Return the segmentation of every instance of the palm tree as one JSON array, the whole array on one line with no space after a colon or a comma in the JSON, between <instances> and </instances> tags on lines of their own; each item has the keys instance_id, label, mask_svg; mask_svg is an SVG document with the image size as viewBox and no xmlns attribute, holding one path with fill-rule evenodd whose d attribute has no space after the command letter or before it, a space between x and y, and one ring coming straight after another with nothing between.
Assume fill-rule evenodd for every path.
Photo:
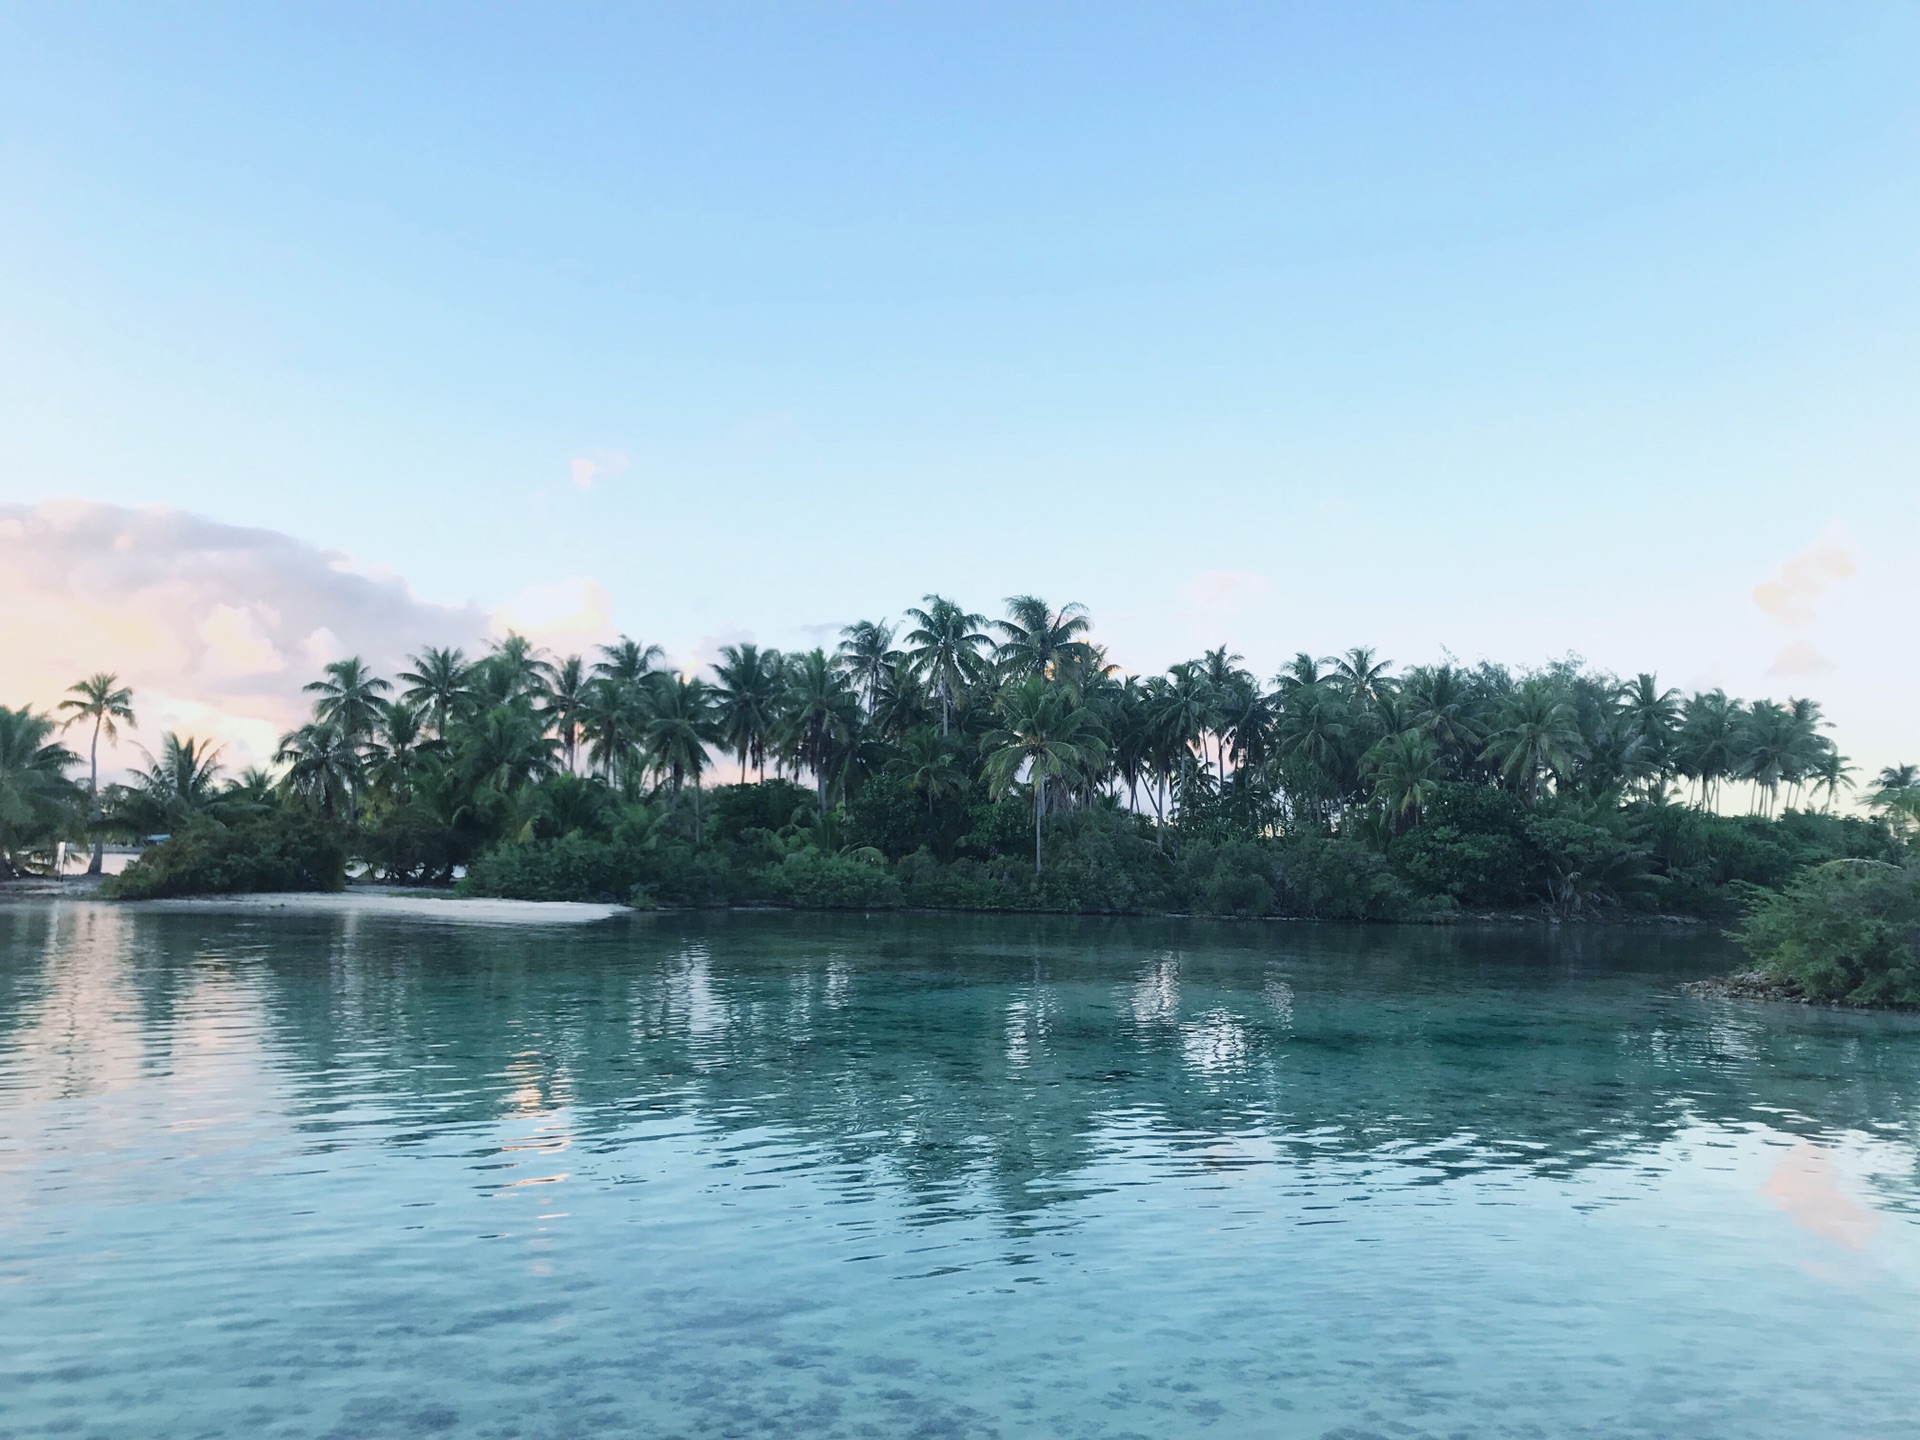
<instances>
[{"instance_id":1,"label":"palm tree","mask_svg":"<svg viewBox=\"0 0 1920 1440\"><path fill-rule=\"evenodd\" d=\"M66 770L78 760L70 751L50 740L56 723L49 717L33 713L27 706L16 710L0 706L0 878L12 878L21 872L28 853L52 847L66 824L76 818L78 788L66 779Z\"/></svg>"},{"instance_id":2,"label":"palm tree","mask_svg":"<svg viewBox=\"0 0 1920 1440\"><path fill-rule=\"evenodd\" d=\"M537 701L546 697L556 671L545 653L517 632L510 631L480 663L490 681L492 693L500 700L507 701L523 698Z\"/></svg>"},{"instance_id":3,"label":"palm tree","mask_svg":"<svg viewBox=\"0 0 1920 1440\"><path fill-rule=\"evenodd\" d=\"M716 732L721 743L736 756L744 779L751 763L763 780L766 752L778 729L786 663L778 650L763 650L751 643L722 647L720 662L714 666L717 683L714 689Z\"/></svg>"},{"instance_id":4,"label":"palm tree","mask_svg":"<svg viewBox=\"0 0 1920 1440\"><path fill-rule=\"evenodd\" d=\"M1013 678L1032 676L1054 677L1059 666L1080 666L1091 659L1091 647L1081 637L1092 627L1087 607L1073 602L1054 612L1042 600L1029 594L1007 597L1008 619L992 622L1003 638L995 653L1003 675Z\"/></svg>"},{"instance_id":5,"label":"palm tree","mask_svg":"<svg viewBox=\"0 0 1920 1440\"><path fill-rule=\"evenodd\" d=\"M662 675L650 689L641 729L653 770L677 793L688 778L697 786L708 760L705 746L714 739L711 691L704 680L677 675Z\"/></svg>"},{"instance_id":6,"label":"palm tree","mask_svg":"<svg viewBox=\"0 0 1920 1440\"><path fill-rule=\"evenodd\" d=\"M1052 778L1067 779L1104 762L1104 745L1096 729L1091 711L1075 702L1071 692L1034 675L1007 690L999 707L1002 726L982 739L986 778L996 799L1007 794L1024 770L1033 789L1035 874L1042 873L1042 823L1046 808L1046 784Z\"/></svg>"},{"instance_id":7,"label":"palm tree","mask_svg":"<svg viewBox=\"0 0 1920 1440\"><path fill-rule=\"evenodd\" d=\"M63 724L63 729L90 719L93 723L89 750L88 819L90 826L97 826L100 819L97 746L103 733L111 745L118 742L117 723L135 724L131 690L120 685L116 674L101 672L69 687L70 698L61 700L59 708L73 712ZM97 833L93 839L87 874L92 877L101 874L103 866L103 839Z\"/></svg>"},{"instance_id":8,"label":"palm tree","mask_svg":"<svg viewBox=\"0 0 1920 1440\"><path fill-rule=\"evenodd\" d=\"M1723 690L1718 689L1689 696L1682 706L1680 728L1675 744L1676 769L1680 774L1698 780L1700 809L1712 809L1720 782L1734 772L1737 761L1741 707L1737 701L1730 700Z\"/></svg>"},{"instance_id":9,"label":"palm tree","mask_svg":"<svg viewBox=\"0 0 1920 1440\"><path fill-rule=\"evenodd\" d=\"M143 750L149 762L145 769L135 772L133 813L146 827L176 829L198 818L213 815L222 797L218 779L223 767L219 761L219 746L169 731L163 738L159 757Z\"/></svg>"},{"instance_id":10,"label":"palm tree","mask_svg":"<svg viewBox=\"0 0 1920 1440\"><path fill-rule=\"evenodd\" d=\"M323 666L323 679L304 685L304 692L318 694L314 709L316 721L337 728L348 744L357 745L370 736L381 716L380 695L392 688L389 681L373 676L359 657L350 657Z\"/></svg>"},{"instance_id":11,"label":"palm tree","mask_svg":"<svg viewBox=\"0 0 1920 1440\"><path fill-rule=\"evenodd\" d=\"M363 759L358 748L338 725L318 720L282 735L273 760L288 767L285 779L286 788L324 816L332 817L344 813L351 817L357 815L357 798L363 774Z\"/></svg>"},{"instance_id":12,"label":"palm tree","mask_svg":"<svg viewBox=\"0 0 1920 1440\"><path fill-rule=\"evenodd\" d=\"M827 791L838 763L857 740L860 724L859 702L846 675L834 667L822 650L817 649L789 659L783 703L783 730L787 751L798 765L814 774L820 813L827 809Z\"/></svg>"},{"instance_id":13,"label":"palm tree","mask_svg":"<svg viewBox=\"0 0 1920 1440\"><path fill-rule=\"evenodd\" d=\"M558 733L565 756L567 774L576 774L576 755L584 717L588 709L590 681L584 661L577 655L569 655L553 668L543 710Z\"/></svg>"},{"instance_id":14,"label":"palm tree","mask_svg":"<svg viewBox=\"0 0 1920 1440\"><path fill-rule=\"evenodd\" d=\"M877 709L882 688L890 680L903 657L901 652L893 647L894 631L887 623L863 620L843 628L837 654L838 662L855 686L861 690L870 715Z\"/></svg>"},{"instance_id":15,"label":"palm tree","mask_svg":"<svg viewBox=\"0 0 1920 1440\"><path fill-rule=\"evenodd\" d=\"M453 717L465 711L476 698L472 683L472 672L460 648L428 648L411 658L412 669L400 673L398 678L409 686L400 697L426 714L438 738L445 739L448 726Z\"/></svg>"},{"instance_id":16,"label":"palm tree","mask_svg":"<svg viewBox=\"0 0 1920 1440\"><path fill-rule=\"evenodd\" d=\"M1430 736L1418 730L1406 730L1378 742L1365 757L1365 767L1375 780L1374 793L1396 821L1405 820L1418 824L1422 810L1432 798L1441 776L1438 747Z\"/></svg>"},{"instance_id":17,"label":"palm tree","mask_svg":"<svg viewBox=\"0 0 1920 1440\"><path fill-rule=\"evenodd\" d=\"M664 652L658 644L641 644L623 634L615 644L601 647L602 660L594 664L594 674L627 684L637 684L646 676L653 673Z\"/></svg>"},{"instance_id":18,"label":"palm tree","mask_svg":"<svg viewBox=\"0 0 1920 1440\"><path fill-rule=\"evenodd\" d=\"M600 675L590 682L581 721L589 746L589 757L609 786L619 789L632 772L629 763L643 729L646 697L641 684L625 682L608 675Z\"/></svg>"},{"instance_id":19,"label":"palm tree","mask_svg":"<svg viewBox=\"0 0 1920 1440\"><path fill-rule=\"evenodd\" d=\"M1574 711L1560 686L1546 676L1533 676L1524 681L1508 700L1482 757L1496 764L1502 777L1527 798L1537 798L1548 779L1570 777L1582 742Z\"/></svg>"},{"instance_id":20,"label":"palm tree","mask_svg":"<svg viewBox=\"0 0 1920 1440\"><path fill-rule=\"evenodd\" d=\"M992 641L982 629L986 617L965 611L955 603L932 593L924 597L926 609L909 608L904 612L917 626L904 637L910 648L906 654L907 663L925 679L940 702L942 735L949 732L952 708L959 693L978 678L985 668L980 651Z\"/></svg>"},{"instance_id":21,"label":"palm tree","mask_svg":"<svg viewBox=\"0 0 1920 1440\"><path fill-rule=\"evenodd\" d=\"M893 765L906 780L909 790L926 795L929 822L934 818L936 802L942 797L962 793L968 778L966 769L959 761L949 740L941 736L929 726L915 729L904 737Z\"/></svg>"}]
</instances>

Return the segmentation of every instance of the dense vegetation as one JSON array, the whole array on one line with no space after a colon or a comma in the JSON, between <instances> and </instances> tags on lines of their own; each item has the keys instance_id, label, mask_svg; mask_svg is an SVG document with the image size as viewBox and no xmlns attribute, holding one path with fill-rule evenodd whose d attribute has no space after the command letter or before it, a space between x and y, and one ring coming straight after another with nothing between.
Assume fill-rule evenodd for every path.
<instances>
[{"instance_id":1,"label":"dense vegetation","mask_svg":"<svg viewBox=\"0 0 1920 1440\"><path fill-rule=\"evenodd\" d=\"M1737 883L1779 888L1805 867L1842 857L1901 862L1920 787L1910 769L1881 775L1874 820L1831 813L1851 774L1811 700L1739 702L1718 691L1682 696L1644 673L1625 683L1570 660L1519 674L1499 665L1394 667L1365 648L1322 660L1302 654L1264 685L1223 647L1154 676L1122 676L1092 640L1085 611L1015 596L996 622L932 595L898 628L871 621L849 626L834 653L730 646L705 676L662 670L659 649L624 639L593 657L548 657L514 634L480 658L429 648L391 681L352 658L325 667L309 722L283 737L274 770L222 781L217 754L172 734L129 786L74 785L44 719L10 711L12 727L44 750L14 830L0 831L11 859L61 828L68 834L173 835L122 889L282 883L284 866L249 877L210 835L298 824L336 835L341 851L378 878L529 898L612 898L642 903L1007 908L1372 918L1534 908L1565 917L1597 909L1731 913ZM75 686L69 722L99 731L132 713L111 675ZM744 782L711 786L717 756Z\"/></svg>"},{"instance_id":2,"label":"dense vegetation","mask_svg":"<svg viewBox=\"0 0 1920 1440\"><path fill-rule=\"evenodd\" d=\"M1834 860L1807 870L1780 891L1760 896L1737 937L1767 972L1811 999L1853 1005L1920 1006L1920 864L1893 865L1869 860Z\"/></svg>"}]
</instances>

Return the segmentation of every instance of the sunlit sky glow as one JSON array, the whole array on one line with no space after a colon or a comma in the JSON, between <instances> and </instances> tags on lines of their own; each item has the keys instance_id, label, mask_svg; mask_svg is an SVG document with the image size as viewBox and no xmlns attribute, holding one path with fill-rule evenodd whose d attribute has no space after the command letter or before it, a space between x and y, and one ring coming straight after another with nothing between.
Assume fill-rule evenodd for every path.
<instances>
[{"instance_id":1,"label":"sunlit sky glow","mask_svg":"<svg viewBox=\"0 0 1920 1440\"><path fill-rule=\"evenodd\" d=\"M1290 654L1369 642L1396 660L1584 657L1682 685L1823 698L1842 747L1868 766L1919 756L1920 681L1908 663L1920 429L1920 10L1867 3L1843 6L324 7L16 7L0 15L0 594L2 702L46 704L80 672L120 667L146 690L145 739L169 723L219 733L248 755L286 718L315 658L517 626L575 646L624 629L694 664L731 639L805 645L939 589L986 611L1017 590L1089 604L1116 659L1143 671L1224 641L1267 676Z\"/></svg>"}]
</instances>

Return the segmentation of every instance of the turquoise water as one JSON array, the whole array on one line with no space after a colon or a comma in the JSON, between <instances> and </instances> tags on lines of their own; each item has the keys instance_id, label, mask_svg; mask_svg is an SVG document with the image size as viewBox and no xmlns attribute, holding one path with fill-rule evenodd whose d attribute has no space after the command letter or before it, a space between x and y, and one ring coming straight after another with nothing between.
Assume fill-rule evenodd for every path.
<instances>
[{"instance_id":1,"label":"turquoise water","mask_svg":"<svg viewBox=\"0 0 1920 1440\"><path fill-rule=\"evenodd\" d=\"M955 918L630 917L576 930L510 930L390 920L147 913L65 902L0 906L0 1436L1780 1436L1911 1436L1920 1410L1920 1021L1686 998L1677 982L1731 963L1722 941L1619 931L1568 934Z\"/></svg>"}]
</instances>

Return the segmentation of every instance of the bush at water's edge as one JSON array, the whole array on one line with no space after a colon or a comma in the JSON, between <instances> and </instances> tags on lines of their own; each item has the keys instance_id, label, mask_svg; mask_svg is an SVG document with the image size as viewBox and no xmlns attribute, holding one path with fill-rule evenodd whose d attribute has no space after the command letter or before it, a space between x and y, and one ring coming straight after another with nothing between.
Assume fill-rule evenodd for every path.
<instances>
[{"instance_id":1,"label":"bush at water's edge","mask_svg":"<svg viewBox=\"0 0 1920 1440\"><path fill-rule=\"evenodd\" d=\"M148 850L104 886L105 894L118 899L146 899L196 895L285 891L332 892L344 888L348 847L339 829L320 820L292 814L279 815L229 826L206 820Z\"/></svg>"},{"instance_id":2,"label":"bush at water's edge","mask_svg":"<svg viewBox=\"0 0 1920 1440\"><path fill-rule=\"evenodd\" d=\"M1869 860L1837 860L1808 869L1778 892L1757 896L1746 920L1733 936L1769 975L1797 989L1809 999L1855 1005L1920 1006L1920 864L1897 865Z\"/></svg>"}]
</instances>

